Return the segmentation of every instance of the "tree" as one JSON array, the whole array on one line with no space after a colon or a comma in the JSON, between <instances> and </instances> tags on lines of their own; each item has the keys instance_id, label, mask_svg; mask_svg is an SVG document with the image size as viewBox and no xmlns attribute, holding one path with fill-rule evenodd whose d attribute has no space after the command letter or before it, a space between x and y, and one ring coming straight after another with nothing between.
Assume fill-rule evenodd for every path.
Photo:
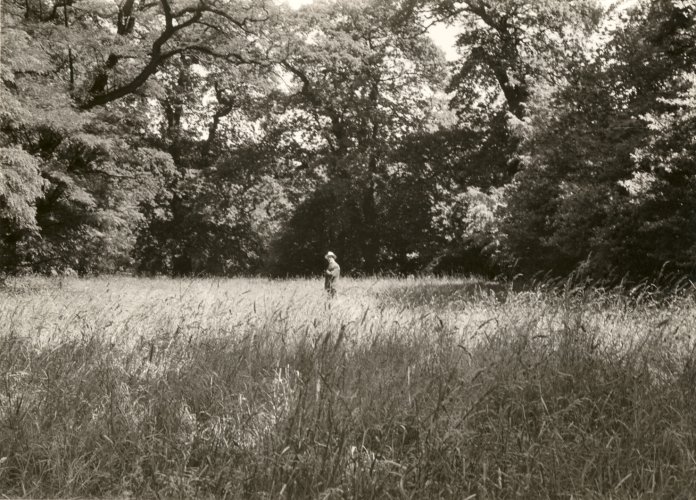
<instances>
[{"instance_id":1,"label":"tree","mask_svg":"<svg viewBox=\"0 0 696 500\"><path fill-rule=\"evenodd\" d=\"M456 93L454 101L458 107L471 108L479 101L495 102L500 91L509 111L520 120L526 115L525 105L529 98L532 87L545 81L555 81L562 77L565 70L574 63L587 47L586 37L593 31L600 18L601 9L594 0L567 1L559 0L465 0L460 2L449 0L433 0L414 3L427 18L448 22L462 28L456 42L462 57L450 86Z\"/></svg>"},{"instance_id":2,"label":"tree","mask_svg":"<svg viewBox=\"0 0 696 500\"><path fill-rule=\"evenodd\" d=\"M118 37L103 40L103 50L95 49L104 62L88 71L94 77L86 80L82 94L77 96L82 108L89 109L115 101L138 91L152 76L156 74L175 56L201 55L221 60L230 65L264 64L267 60L265 52L268 48L263 26L270 18L269 8L263 0L231 3L211 0L177 4L166 0L140 4L138 12L133 14L133 1L126 2L120 7L116 21Z\"/></svg>"},{"instance_id":3,"label":"tree","mask_svg":"<svg viewBox=\"0 0 696 500\"><path fill-rule=\"evenodd\" d=\"M681 273L693 266L693 241L689 236L694 213L691 199L689 165L678 152L683 148L688 158L688 142L680 143L689 127L690 87L687 68L694 68L694 9L679 2L654 1L643 3L630 13L595 59L578 66L570 76L566 86L538 95L525 134L525 167L517 176L511 189L504 227L511 256L525 272L540 269L567 272L587 260L586 269L598 276L605 276L609 273L628 274L636 278L658 273L666 261L671 261ZM669 164L665 155L673 155L675 164Z\"/></svg>"},{"instance_id":4,"label":"tree","mask_svg":"<svg viewBox=\"0 0 696 500\"><path fill-rule=\"evenodd\" d=\"M306 202L315 208L311 220L295 218L287 234L305 234L302 246L286 243L288 250L295 248L284 260L302 262L305 254L326 251L319 249L330 245L339 255L351 255L349 267L372 272L379 268L384 249L381 239L381 193L390 174L391 154L412 134L425 129L429 123L434 94L444 80L444 67L442 57L417 24L397 17L396 2L331 2L312 5L298 14L298 28L290 39L289 56L281 63L299 87L298 92L290 97L291 119L305 122L304 131L310 167L323 172L327 184ZM350 240L358 244L344 247Z\"/></svg>"},{"instance_id":5,"label":"tree","mask_svg":"<svg viewBox=\"0 0 696 500\"><path fill-rule=\"evenodd\" d=\"M241 272L255 272L260 268L268 233L269 219L276 215L275 204L284 198L283 186L276 182L275 176L279 163L275 142L266 136L272 128L270 93L275 89L274 73L268 68L259 66L242 67L221 65L214 57L179 57L152 80L159 86L157 104L151 108L157 124L149 140L151 144L170 151L180 176L168 187L168 195L156 199L144 206L146 224L140 229L135 251L138 271L150 273L228 275Z\"/></svg>"},{"instance_id":6,"label":"tree","mask_svg":"<svg viewBox=\"0 0 696 500\"><path fill-rule=\"evenodd\" d=\"M26 238L36 235L38 228L36 220L36 200L41 196L45 183L40 174L39 166L35 158L19 148L0 148L0 271L16 272L24 262L21 246Z\"/></svg>"},{"instance_id":7,"label":"tree","mask_svg":"<svg viewBox=\"0 0 696 500\"><path fill-rule=\"evenodd\" d=\"M86 273L129 269L132 264L130 253L143 220L142 207L173 198L171 191L185 168L176 173L170 152L178 166L187 161L209 161L219 144L223 117L249 103L242 100L235 102L233 82L252 85L256 80L244 76L235 79L234 68L267 64L273 47L266 27L275 9L260 2L137 2L128 0L117 6L106 3L49 2L43 0L27 2L3 2L3 28L11 30L3 56L0 114L0 145L20 147L35 158L45 184L41 196L36 199L36 236L22 254L23 262L35 270L70 267ZM153 102L166 88L168 76L177 73L195 82L176 96L181 102L164 99L164 122L169 124L168 135L158 138L156 127L160 114ZM190 133L202 124L209 109L215 106L206 141L200 141ZM214 86L217 102L207 106L202 96ZM193 116L197 120L187 132L180 122Z\"/></svg>"},{"instance_id":8,"label":"tree","mask_svg":"<svg viewBox=\"0 0 696 500\"><path fill-rule=\"evenodd\" d=\"M112 271L128 265L133 232L140 220L138 204L157 193L166 177L171 174L171 158L143 145L134 133L148 128L147 113L134 113L134 104L107 110L79 111L73 106L75 86L84 67L76 44L70 45L70 52L61 52L65 40L54 44L57 34L69 35L66 42L77 41L59 20L59 16L74 13L79 23L85 23L96 37L104 33L95 33L99 11L75 9L66 4L44 11L45 3L10 3L3 3L4 23L10 24L12 36L7 38L6 48L12 49L3 60L0 90L0 144L12 148L21 148L32 157L43 183L42 193L34 200L36 226L31 239L24 238L21 259L26 268L41 271L71 267L80 271ZM87 50L89 43L85 35L82 49ZM70 63L71 67L67 73L62 62Z\"/></svg>"}]
</instances>

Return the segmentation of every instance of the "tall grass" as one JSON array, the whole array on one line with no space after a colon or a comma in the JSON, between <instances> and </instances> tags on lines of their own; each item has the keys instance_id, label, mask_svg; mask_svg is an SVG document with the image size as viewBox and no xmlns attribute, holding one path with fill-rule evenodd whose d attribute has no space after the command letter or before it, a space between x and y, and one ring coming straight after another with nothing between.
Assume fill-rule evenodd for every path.
<instances>
[{"instance_id":1,"label":"tall grass","mask_svg":"<svg viewBox=\"0 0 696 500\"><path fill-rule=\"evenodd\" d=\"M456 280L343 280L340 298L328 302L319 283L310 281L129 279L123 278L55 281L24 278L0 293L0 494L27 497L123 496L169 498L583 498L690 497L696 486L696 344L693 339L696 305L690 292L659 299L646 287L629 293L579 286L539 287L518 292L494 284Z\"/></svg>"}]
</instances>

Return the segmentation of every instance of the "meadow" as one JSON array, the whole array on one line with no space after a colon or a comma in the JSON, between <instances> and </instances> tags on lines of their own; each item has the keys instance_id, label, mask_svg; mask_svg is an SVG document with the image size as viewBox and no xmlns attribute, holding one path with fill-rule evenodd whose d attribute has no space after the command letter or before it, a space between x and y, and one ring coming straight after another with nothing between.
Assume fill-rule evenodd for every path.
<instances>
[{"instance_id":1,"label":"meadow","mask_svg":"<svg viewBox=\"0 0 696 500\"><path fill-rule=\"evenodd\" d=\"M644 285L630 290L604 289L571 282L535 285L522 290L472 279L343 279L337 299L327 300L319 280L105 278L24 278L11 279L0 292L0 497L239 498L690 498L696 489L696 302L693 284L666 295Z\"/></svg>"}]
</instances>

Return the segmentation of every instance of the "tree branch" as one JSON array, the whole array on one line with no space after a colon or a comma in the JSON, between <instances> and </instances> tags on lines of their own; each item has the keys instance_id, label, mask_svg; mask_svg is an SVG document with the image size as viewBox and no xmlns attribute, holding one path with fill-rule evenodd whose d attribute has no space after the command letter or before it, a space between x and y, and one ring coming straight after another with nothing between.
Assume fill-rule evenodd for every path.
<instances>
[{"instance_id":1,"label":"tree branch","mask_svg":"<svg viewBox=\"0 0 696 500\"><path fill-rule=\"evenodd\" d=\"M102 71L97 77L90 90L92 96L79 106L83 109L90 109L114 101L134 92L159 70L162 65L174 55L190 52L198 52L204 54L236 64L254 64L263 65L262 61L248 57L236 52L227 53L219 51L203 42L199 42L178 47L164 51L165 45L179 32L193 25L197 24L223 33L223 27L215 25L208 20L202 21L204 14L209 13L230 23L237 28L247 34L251 32L248 27L248 23L265 21L267 18L246 17L240 21L225 11L209 6L202 0L195 6L186 7L175 12L173 11L169 0L160 0L165 20L165 28L152 43L149 59L136 76L132 78L129 82L105 92L108 76L106 71ZM116 59L107 69L112 69L117 61ZM181 17L186 19L175 24Z\"/></svg>"}]
</instances>

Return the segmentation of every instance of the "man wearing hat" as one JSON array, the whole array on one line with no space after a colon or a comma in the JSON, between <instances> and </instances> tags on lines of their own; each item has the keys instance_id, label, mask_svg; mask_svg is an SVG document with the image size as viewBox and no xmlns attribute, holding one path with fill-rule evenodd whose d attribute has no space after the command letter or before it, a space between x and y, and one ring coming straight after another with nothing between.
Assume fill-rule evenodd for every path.
<instances>
[{"instance_id":1,"label":"man wearing hat","mask_svg":"<svg viewBox=\"0 0 696 500\"><path fill-rule=\"evenodd\" d=\"M336 285L340 275L340 267L336 261L337 257L333 252L329 251L325 256L328 264L324 274L325 278L325 289L331 298L335 297L336 293Z\"/></svg>"}]
</instances>

